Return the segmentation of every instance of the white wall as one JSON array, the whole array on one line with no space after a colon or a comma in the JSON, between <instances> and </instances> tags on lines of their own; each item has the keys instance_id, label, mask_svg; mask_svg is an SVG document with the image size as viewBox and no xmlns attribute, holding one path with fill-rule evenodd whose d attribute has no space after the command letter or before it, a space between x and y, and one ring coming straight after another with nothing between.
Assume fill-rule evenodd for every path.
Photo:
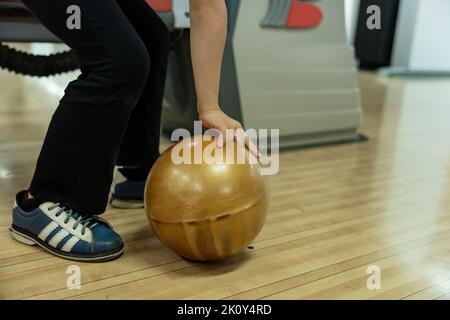
<instances>
[{"instance_id":1,"label":"white wall","mask_svg":"<svg viewBox=\"0 0 450 320\"><path fill-rule=\"evenodd\" d=\"M450 6L450 0L407 0L401 2L394 47L393 58L392 63L393 67L402 67L412 71L450 71Z\"/></svg>"},{"instance_id":2,"label":"white wall","mask_svg":"<svg viewBox=\"0 0 450 320\"><path fill-rule=\"evenodd\" d=\"M450 70L450 0L420 0L419 7L416 23L416 30L414 38L412 56L411 54L410 67L413 69L428 70Z\"/></svg>"},{"instance_id":3,"label":"white wall","mask_svg":"<svg viewBox=\"0 0 450 320\"><path fill-rule=\"evenodd\" d=\"M416 23L416 19L419 3L420 0L408 0L406 1L401 1L400 4L398 16L392 56L392 66L404 68L408 68L410 64L411 52L414 38Z\"/></svg>"},{"instance_id":4,"label":"white wall","mask_svg":"<svg viewBox=\"0 0 450 320\"><path fill-rule=\"evenodd\" d=\"M360 0L345 0L345 18L346 24L347 40L347 44L353 46L356 34L358 16L360 4Z\"/></svg>"}]
</instances>

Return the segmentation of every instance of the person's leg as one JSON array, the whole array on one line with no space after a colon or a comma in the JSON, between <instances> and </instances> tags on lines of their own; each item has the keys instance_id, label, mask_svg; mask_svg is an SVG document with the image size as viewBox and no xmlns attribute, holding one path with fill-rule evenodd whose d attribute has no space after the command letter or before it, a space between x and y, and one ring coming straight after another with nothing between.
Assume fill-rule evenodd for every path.
<instances>
[{"instance_id":1,"label":"person's leg","mask_svg":"<svg viewBox=\"0 0 450 320\"><path fill-rule=\"evenodd\" d=\"M30 246L36 244L58 256L70 259L89 261L107 260L120 256L124 247L122 240L107 222L93 215L102 213L106 206L114 167L129 118L142 92L149 73L149 56L142 41L120 8L114 0L24 0L24 2L42 23L75 51L82 73L78 79L69 84L52 119L37 165L30 189L31 194L40 202L39 207L26 209L20 204L26 197L27 191L19 192L16 198L17 205L13 208L11 232L14 238ZM81 29L68 28L67 23L69 7L78 6L81 16Z\"/></svg>"},{"instance_id":2,"label":"person's leg","mask_svg":"<svg viewBox=\"0 0 450 320\"><path fill-rule=\"evenodd\" d=\"M85 215L101 214L106 208L113 171L127 127L128 120L143 91L148 75L150 62L147 51L142 41L118 5L115 0L23 0L25 4L45 26L67 44L75 51L82 73L78 79L69 84L57 110L53 116L37 165L30 189L32 195L41 200L61 203ZM66 9L73 4L81 9L81 29L69 30L66 23L69 16Z\"/></svg>"},{"instance_id":3,"label":"person's leg","mask_svg":"<svg viewBox=\"0 0 450 320\"><path fill-rule=\"evenodd\" d=\"M143 92L130 118L126 134L120 151L117 165L125 167L120 170L127 180L114 186L111 203L114 207L125 208L135 208L143 206L143 196L146 178L152 166L159 155L160 131L161 114L169 51L169 35L168 30L164 23L159 17L148 5L145 0L116 0L123 11L130 21L144 43L152 62L149 75Z\"/></svg>"},{"instance_id":4,"label":"person's leg","mask_svg":"<svg viewBox=\"0 0 450 320\"><path fill-rule=\"evenodd\" d=\"M169 53L169 33L167 27L158 15L147 3L145 0L116 0L122 10L128 18L144 44L150 57L151 64L149 74L142 94L130 118L128 125L119 154L117 165L122 166L142 166L151 167L159 155L160 131L161 114Z\"/></svg>"}]
</instances>

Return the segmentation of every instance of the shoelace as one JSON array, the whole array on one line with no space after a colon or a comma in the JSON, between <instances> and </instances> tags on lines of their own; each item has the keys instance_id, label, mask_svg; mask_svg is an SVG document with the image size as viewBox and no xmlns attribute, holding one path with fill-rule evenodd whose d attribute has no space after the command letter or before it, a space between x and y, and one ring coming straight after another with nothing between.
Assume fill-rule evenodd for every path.
<instances>
[{"instance_id":1,"label":"shoelace","mask_svg":"<svg viewBox=\"0 0 450 320\"><path fill-rule=\"evenodd\" d=\"M53 205L48 207L49 210L53 210L57 208L58 210L55 216L58 217L62 214L65 214L66 217L63 224L67 224L70 220L71 218L75 220L76 221L74 225L73 226L73 230L76 230L80 225L81 227L81 234L84 235L86 231L86 227L87 228L91 227L92 228L98 224L96 223L92 224L94 225L89 226L90 223L94 222L95 216L91 217L84 217L84 218L80 215L77 219L73 216L77 213L72 210L60 205L61 204L57 203Z\"/></svg>"}]
</instances>

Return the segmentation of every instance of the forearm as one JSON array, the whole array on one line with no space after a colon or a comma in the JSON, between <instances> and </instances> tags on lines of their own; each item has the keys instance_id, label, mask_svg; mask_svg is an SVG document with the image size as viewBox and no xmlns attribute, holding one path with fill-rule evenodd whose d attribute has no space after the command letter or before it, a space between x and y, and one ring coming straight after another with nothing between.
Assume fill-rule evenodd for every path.
<instances>
[{"instance_id":1,"label":"forearm","mask_svg":"<svg viewBox=\"0 0 450 320\"><path fill-rule=\"evenodd\" d=\"M219 108L219 103L218 99L219 95L220 77L221 67L227 31L227 10L224 0L190 0L191 28L191 51L197 97L197 105L199 113L203 113L211 110L215 110Z\"/></svg>"}]
</instances>

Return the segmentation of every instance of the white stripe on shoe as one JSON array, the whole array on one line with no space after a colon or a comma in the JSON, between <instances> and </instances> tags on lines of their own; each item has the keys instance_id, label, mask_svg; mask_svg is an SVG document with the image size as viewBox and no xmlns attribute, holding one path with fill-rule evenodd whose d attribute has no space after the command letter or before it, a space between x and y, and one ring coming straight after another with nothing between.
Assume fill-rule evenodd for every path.
<instances>
[{"instance_id":1,"label":"white stripe on shoe","mask_svg":"<svg viewBox=\"0 0 450 320\"><path fill-rule=\"evenodd\" d=\"M65 231L67 230L62 229L55 235L54 235L48 243L50 245L55 248L56 248L60 241L61 242L68 234L69 236L69 232Z\"/></svg>"},{"instance_id":2,"label":"white stripe on shoe","mask_svg":"<svg viewBox=\"0 0 450 320\"><path fill-rule=\"evenodd\" d=\"M80 240L78 237L74 236L72 236L64 245L61 249L62 251L66 252L70 252L72 249Z\"/></svg>"},{"instance_id":3,"label":"white stripe on shoe","mask_svg":"<svg viewBox=\"0 0 450 320\"><path fill-rule=\"evenodd\" d=\"M52 232L58 227L58 224L53 221L52 221L39 233L38 238L42 240L43 241L47 240L46 239L50 234Z\"/></svg>"}]
</instances>

